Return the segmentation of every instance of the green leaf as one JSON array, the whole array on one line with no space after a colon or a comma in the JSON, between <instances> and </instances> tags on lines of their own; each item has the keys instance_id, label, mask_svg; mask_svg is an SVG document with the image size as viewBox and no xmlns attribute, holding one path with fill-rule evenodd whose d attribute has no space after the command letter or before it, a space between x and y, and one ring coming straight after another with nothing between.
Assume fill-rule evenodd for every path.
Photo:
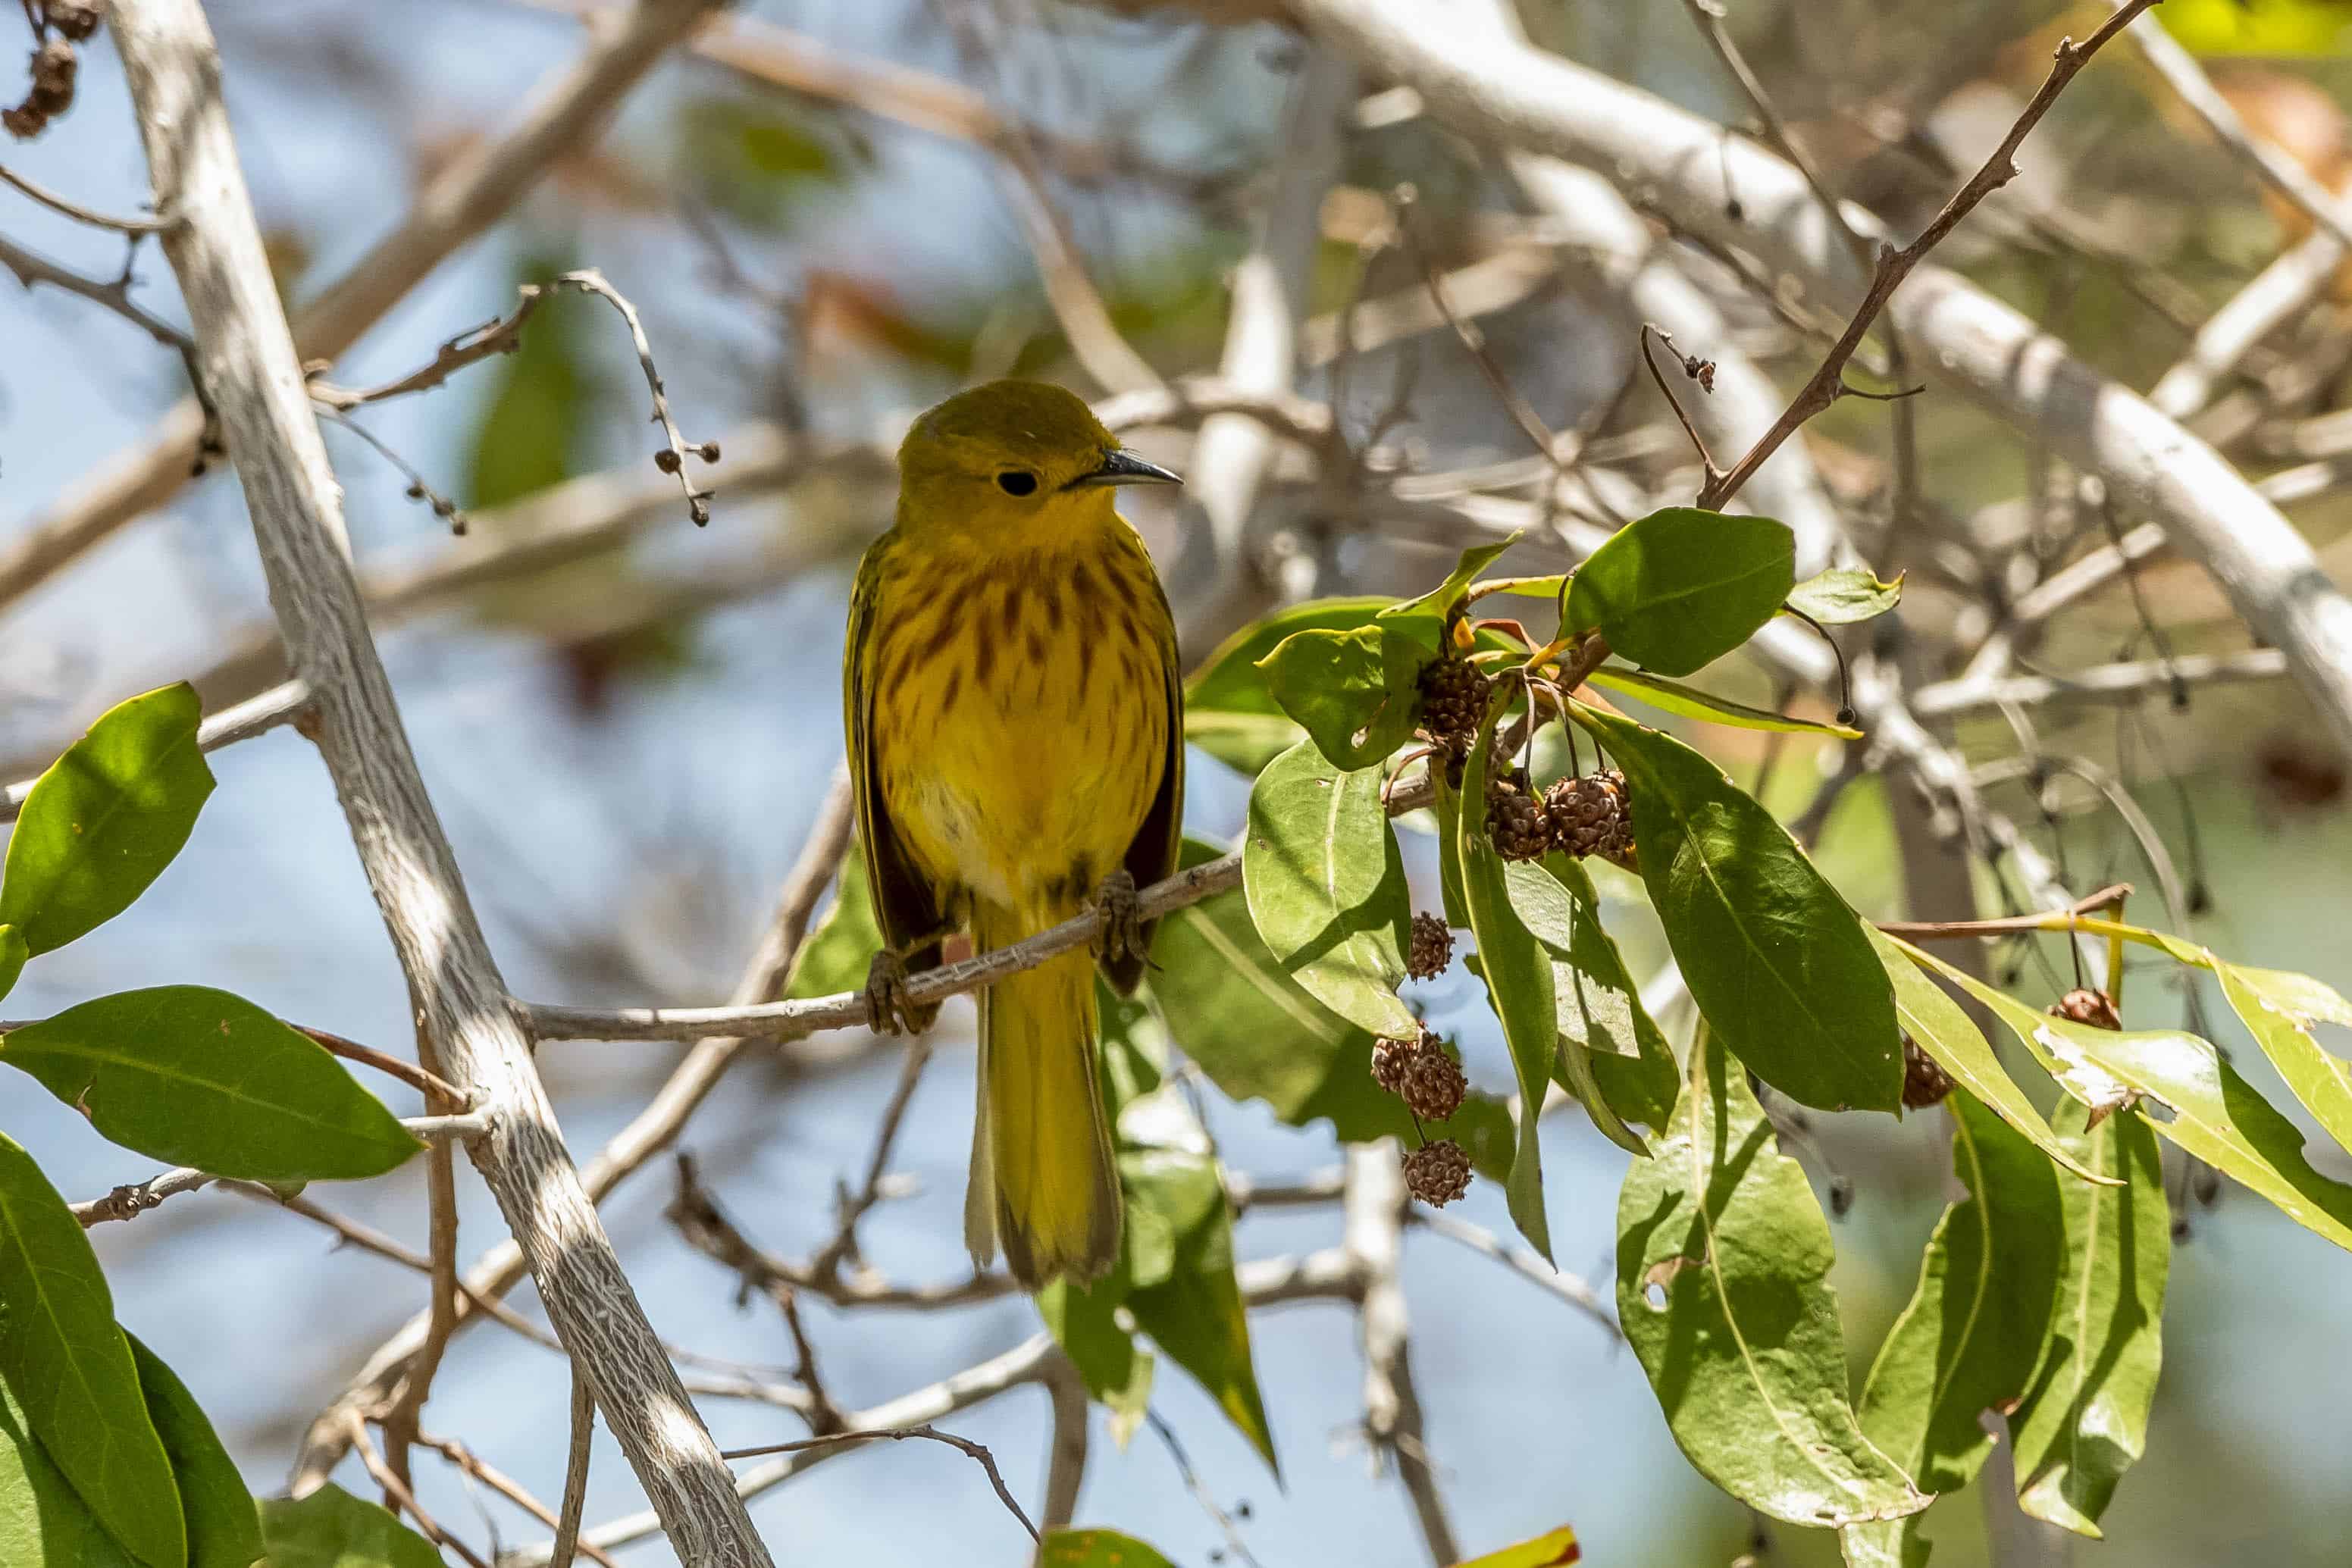
<instances>
[{"instance_id":1,"label":"green leaf","mask_svg":"<svg viewBox=\"0 0 2352 1568\"><path fill-rule=\"evenodd\" d=\"M439 1552L378 1505L353 1497L331 1482L303 1499L266 1499L260 1504L262 1530L268 1554L268 1568L445 1568Z\"/></svg>"},{"instance_id":2,"label":"green leaf","mask_svg":"<svg viewBox=\"0 0 2352 1568\"><path fill-rule=\"evenodd\" d=\"M1974 1478L1994 1444L1979 1421L1983 1412L2008 1408L2026 1392L2048 1334L2066 1246L2060 1187L2063 1180L2037 1148L1969 1095L1951 1096L1953 1169L1970 1197L1948 1207L1927 1245L1917 1286L1874 1362L1860 1407L1861 1430L1925 1492L1956 1491ZM1899 1563L1916 1526L1916 1517L1849 1527L1848 1562L1863 1548Z\"/></svg>"},{"instance_id":3,"label":"green leaf","mask_svg":"<svg viewBox=\"0 0 2352 1568\"><path fill-rule=\"evenodd\" d=\"M885 944L874 916L861 852L854 845L845 854L836 878L835 898L795 955L782 995L788 1000L863 989L873 957Z\"/></svg>"},{"instance_id":4,"label":"green leaf","mask_svg":"<svg viewBox=\"0 0 2352 1568\"><path fill-rule=\"evenodd\" d=\"M1385 759L1412 736L1419 716L1419 673L1433 655L1418 639L1383 624L1345 631L1308 630L1294 633L1270 652L1257 665L1284 712L1306 730L1325 758L1340 769L1363 769Z\"/></svg>"},{"instance_id":5,"label":"green leaf","mask_svg":"<svg viewBox=\"0 0 2352 1568\"><path fill-rule=\"evenodd\" d=\"M2088 1108L2068 1102L2056 1112L2056 1128L2081 1163L2124 1184L2102 1186L2060 1179L2067 1249L2048 1342L2021 1405L2009 1419L2021 1504L2032 1516L2091 1537L2120 1477L2142 1451L2161 1358L2160 1325L2168 1259L2170 1220L2156 1141L2141 1116L2125 1113L2088 1127Z\"/></svg>"},{"instance_id":6,"label":"green leaf","mask_svg":"<svg viewBox=\"0 0 2352 1568\"><path fill-rule=\"evenodd\" d=\"M1659 674L1686 675L1742 644L1778 611L1794 585L1794 537L1784 525L1767 518L1675 507L1655 512L1624 526L1585 561L1570 583L1563 634L1601 631L1617 654Z\"/></svg>"},{"instance_id":7,"label":"green leaf","mask_svg":"<svg viewBox=\"0 0 2352 1568\"><path fill-rule=\"evenodd\" d=\"M2172 0L2154 12L2161 25L2195 54L2221 57L2270 56L2340 57L2352 39L2352 16L2336 0Z\"/></svg>"},{"instance_id":8,"label":"green leaf","mask_svg":"<svg viewBox=\"0 0 2352 1568\"><path fill-rule=\"evenodd\" d=\"M1392 604L1378 612L1382 619L1424 614L1450 618L1479 573L1517 542L1526 530L1517 530L1500 541L1467 548L1461 554L1454 570L1438 587L1417 598Z\"/></svg>"},{"instance_id":9,"label":"green leaf","mask_svg":"<svg viewBox=\"0 0 2352 1568\"><path fill-rule=\"evenodd\" d=\"M1581 1561L1580 1548L1572 1529L1563 1526L1544 1534L1458 1564L1456 1568L1566 1568Z\"/></svg>"},{"instance_id":10,"label":"green leaf","mask_svg":"<svg viewBox=\"0 0 2352 1568\"><path fill-rule=\"evenodd\" d=\"M1622 1117L1657 1128L1664 1126L1679 1090L1679 1070L1670 1045L1642 1003L1637 987L1601 919L1599 894L1582 865L1557 852L1537 866L1516 863L1507 867L1515 907L1552 953L1557 1016L1561 1035L1589 1051L1592 1073L1606 1102ZM1563 911L1542 884L1549 883L1566 896ZM1565 942L1556 940L1565 915Z\"/></svg>"},{"instance_id":11,"label":"green leaf","mask_svg":"<svg viewBox=\"0 0 2352 1568\"><path fill-rule=\"evenodd\" d=\"M1241 894L1227 893L1169 915L1155 943L1152 990L1175 1041L1223 1092L1235 1100L1263 1100L1284 1123L1299 1127L1328 1118L1341 1141L1354 1143L1414 1136L1412 1117L1398 1097L1381 1089L1369 1074L1372 1036L1330 1012L1284 973L1258 935ZM1444 1128L1469 1152L1481 1173L1499 1178L1508 1167L1512 1140L1508 1110L1492 1096L1474 1093ZM1220 857L1214 847L1187 839L1180 863L1187 868Z\"/></svg>"},{"instance_id":12,"label":"green leaf","mask_svg":"<svg viewBox=\"0 0 2352 1568\"><path fill-rule=\"evenodd\" d=\"M0 890L0 922L16 926L29 955L61 947L119 914L137 899L180 852L215 784L196 741L201 707L193 687L184 682L131 698L106 713L37 780L10 837Z\"/></svg>"},{"instance_id":13,"label":"green leaf","mask_svg":"<svg viewBox=\"0 0 2352 1568\"><path fill-rule=\"evenodd\" d=\"M1960 1007L1921 971L1914 958L1918 950L1874 928L1864 927L1878 952L1893 989L1897 1016L1905 1030L1955 1082L2049 1156L2078 1176L2089 1178L2093 1174L2078 1166L2032 1103L2003 1070L1990 1042Z\"/></svg>"},{"instance_id":14,"label":"green leaf","mask_svg":"<svg viewBox=\"0 0 2352 1568\"><path fill-rule=\"evenodd\" d=\"M30 955L22 932L13 925L0 924L0 998L12 989Z\"/></svg>"},{"instance_id":15,"label":"green leaf","mask_svg":"<svg viewBox=\"0 0 2352 1568\"><path fill-rule=\"evenodd\" d=\"M188 1548L188 1568L252 1568L264 1551L256 1505L235 1464L194 1398L168 1366L126 1331L146 1405L170 1460L180 1492Z\"/></svg>"},{"instance_id":16,"label":"green leaf","mask_svg":"<svg viewBox=\"0 0 2352 1568\"><path fill-rule=\"evenodd\" d=\"M0 1062L26 1071L65 1103L83 1110L102 1135L153 1158L252 1181L284 1182L373 1176L395 1167L422 1147L380 1102L362 1089L330 1052L264 1010L231 994L202 987L163 987L105 996L0 1036Z\"/></svg>"},{"instance_id":17,"label":"green leaf","mask_svg":"<svg viewBox=\"0 0 2352 1568\"><path fill-rule=\"evenodd\" d=\"M804 200L838 187L866 152L860 142L840 127L837 117L814 118L795 113L791 100L778 97L752 101L726 96L690 99L676 116L679 142L677 158L683 176L701 196L745 225L769 228L789 227Z\"/></svg>"},{"instance_id":18,"label":"green leaf","mask_svg":"<svg viewBox=\"0 0 2352 1568\"><path fill-rule=\"evenodd\" d=\"M1786 606L1824 626L1864 622L1892 611L1901 600L1903 573L1891 582L1877 580L1874 572L1863 569L1843 568L1827 570L1794 586L1787 596Z\"/></svg>"},{"instance_id":19,"label":"green leaf","mask_svg":"<svg viewBox=\"0 0 2352 1568\"><path fill-rule=\"evenodd\" d=\"M1046 1327L1077 1370L1090 1397L1109 1410L1114 1440L1123 1448L1142 1420L1148 1407L1155 1368L1150 1347L1138 1344L1132 1333L1119 1325L1116 1313L1129 1289L1122 1271L1116 1270L1087 1289L1073 1286L1066 1277L1055 1281L1034 1297Z\"/></svg>"},{"instance_id":20,"label":"green leaf","mask_svg":"<svg viewBox=\"0 0 2352 1568\"><path fill-rule=\"evenodd\" d=\"M26 1412L5 1381L0 1381L0 1561L15 1568L141 1568L120 1544L109 1535L30 1432Z\"/></svg>"},{"instance_id":21,"label":"green leaf","mask_svg":"<svg viewBox=\"0 0 2352 1568\"><path fill-rule=\"evenodd\" d=\"M1433 812L1436 821L1442 911L1448 926L1467 930L1469 920L1463 884L1459 841L1462 809L1460 793L1447 783L1442 767L1434 777L1435 799Z\"/></svg>"},{"instance_id":22,"label":"green leaf","mask_svg":"<svg viewBox=\"0 0 2352 1568\"><path fill-rule=\"evenodd\" d=\"M1169 1559L1147 1543L1112 1529L1088 1528L1048 1530L1039 1546L1034 1561L1035 1568L1174 1568Z\"/></svg>"},{"instance_id":23,"label":"green leaf","mask_svg":"<svg viewBox=\"0 0 2352 1568\"><path fill-rule=\"evenodd\" d=\"M1484 585L1486 593L1556 601L1569 580L1570 573L1490 580Z\"/></svg>"},{"instance_id":24,"label":"green leaf","mask_svg":"<svg viewBox=\"0 0 2352 1568\"><path fill-rule=\"evenodd\" d=\"M1652 1160L1632 1162L1620 1196L1616 1292L1620 1322L1657 1396L1675 1441L1700 1473L1758 1511L1801 1525L1827 1528L1905 1516L1927 1505L1902 1471L1865 1438L1846 1394L1847 1372L1834 1292L1825 1281L1834 1253L1828 1227L1801 1169L1783 1155L1738 1062L1703 1026L1681 1099Z\"/></svg>"},{"instance_id":25,"label":"green leaf","mask_svg":"<svg viewBox=\"0 0 2352 1568\"><path fill-rule=\"evenodd\" d=\"M1387 601L1375 597L1316 600L1291 606L1241 629L1214 650L1186 683L1184 711L1186 739L1244 773L1253 775L1303 737L1305 731L1282 710L1258 664L1287 638L1307 630L1346 631L1370 625ZM1436 648L1437 622L1433 616L1425 623L1430 651Z\"/></svg>"},{"instance_id":26,"label":"green leaf","mask_svg":"<svg viewBox=\"0 0 2352 1568\"><path fill-rule=\"evenodd\" d=\"M1376 768L1340 772L1312 745L1302 743L1269 764L1251 790L1244 858L1245 897L1259 933L1286 974L1337 1013L1376 1035L1410 1039L1418 1032L1418 1021L1395 993L1405 974L1403 953L1411 920L1410 893L1398 847L1381 803L1382 773Z\"/></svg>"},{"instance_id":27,"label":"green leaf","mask_svg":"<svg viewBox=\"0 0 2352 1568\"><path fill-rule=\"evenodd\" d=\"M1481 962L1479 969L1511 1057L1519 1092L1517 1139L1507 1188L1508 1212L1529 1244L1549 1261L1550 1249L1542 1184L1539 1119L1559 1038L1549 958L1512 907L1502 862L1486 830L1484 810L1465 806L1455 827L1455 839L1467 915ZM1499 697L1491 704L1465 765L1465 801L1484 802L1496 724L1507 703Z\"/></svg>"},{"instance_id":28,"label":"green leaf","mask_svg":"<svg viewBox=\"0 0 2352 1568\"><path fill-rule=\"evenodd\" d=\"M1811 720L1748 706L1646 673L1606 665L1589 675L1589 684L1625 693L1654 708L1679 716L1747 729L1824 736L1844 739L1863 739L1862 732L1850 727Z\"/></svg>"},{"instance_id":29,"label":"green leaf","mask_svg":"<svg viewBox=\"0 0 2352 1568\"><path fill-rule=\"evenodd\" d=\"M1903 1065L1890 984L1862 923L1764 807L1734 785L1703 755L1656 730L1576 704L1573 716L1604 742L1630 781L1633 824L1643 877L1696 1002L1730 1051L1777 1089L1816 1108L1894 1110L1900 1102Z\"/></svg>"},{"instance_id":30,"label":"green leaf","mask_svg":"<svg viewBox=\"0 0 2352 1568\"><path fill-rule=\"evenodd\" d=\"M2035 1009L1921 948L1899 942L1895 944L1915 961L1954 983L1992 1012L2072 1096L2104 1117L2127 1102L2130 1089L2084 1050L2059 1052L2052 1048L2065 1041L2071 1034L2093 1031ZM2095 1031L2104 1037L2112 1038L2107 1031Z\"/></svg>"},{"instance_id":31,"label":"green leaf","mask_svg":"<svg viewBox=\"0 0 2352 1568\"><path fill-rule=\"evenodd\" d=\"M171 1462L148 1411L130 1347L115 1323L110 1292L82 1228L26 1151L0 1134L0 1375L23 1408L26 1425L105 1530L151 1568L181 1568L187 1563L187 1541Z\"/></svg>"}]
</instances>

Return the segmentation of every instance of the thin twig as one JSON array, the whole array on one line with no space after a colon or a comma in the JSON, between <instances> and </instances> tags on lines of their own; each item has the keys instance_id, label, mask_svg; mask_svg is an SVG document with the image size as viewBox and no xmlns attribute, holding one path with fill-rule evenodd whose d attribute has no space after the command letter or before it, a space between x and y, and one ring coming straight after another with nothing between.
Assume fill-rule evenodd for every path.
<instances>
[{"instance_id":1,"label":"thin twig","mask_svg":"<svg viewBox=\"0 0 2352 1568\"><path fill-rule=\"evenodd\" d=\"M0 266L5 266L27 290L43 282L108 309L189 361L193 381L194 343L188 334L137 304L129 295L135 279L129 267L113 281L99 281L0 235Z\"/></svg>"},{"instance_id":2,"label":"thin twig","mask_svg":"<svg viewBox=\"0 0 2352 1568\"><path fill-rule=\"evenodd\" d=\"M452 1107L463 1107L467 1098L444 1079L422 1066L330 1032L302 1025L289 1026L334 1055L374 1068L430 1096L441 1096Z\"/></svg>"},{"instance_id":3,"label":"thin twig","mask_svg":"<svg viewBox=\"0 0 2352 1568\"><path fill-rule=\"evenodd\" d=\"M1623 1335L1612 1307L1585 1280L1555 1268L1530 1248L1509 1243L1486 1228L1437 1210L1417 1207L1408 1212L1406 1222L1477 1251L1502 1264L1586 1315L1622 1343Z\"/></svg>"},{"instance_id":4,"label":"thin twig","mask_svg":"<svg viewBox=\"0 0 2352 1568\"><path fill-rule=\"evenodd\" d=\"M419 1446L437 1452L467 1476L484 1484L546 1526L561 1531L560 1517L519 1483L477 1455L462 1440L419 1433L415 1439ZM607 1568L622 1568L616 1560L601 1549L590 1544L583 1548L591 1559ZM571 1553L565 1552L561 1568L570 1568Z\"/></svg>"},{"instance_id":5,"label":"thin twig","mask_svg":"<svg viewBox=\"0 0 2352 1568\"><path fill-rule=\"evenodd\" d=\"M932 1051L928 1040L919 1038L908 1042L901 1065L899 1077L885 1107L860 1187L854 1195L844 1186L836 1196L836 1235L811 1260L810 1271L821 1279L837 1278L842 1262L857 1255L856 1228L864 1216L881 1199L890 1155L908 1107Z\"/></svg>"},{"instance_id":6,"label":"thin twig","mask_svg":"<svg viewBox=\"0 0 2352 1568\"><path fill-rule=\"evenodd\" d=\"M940 1442L963 1452L982 1466L997 1495L1034 1541L1042 1537L1006 1484L990 1451L984 1445L940 1429L927 1423L919 1427L856 1430L777 1444L727 1450L721 1456L729 1460L807 1451L887 1439L896 1441L916 1437Z\"/></svg>"},{"instance_id":7,"label":"thin twig","mask_svg":"<svg viewBox=\"0 0 2352 1568\"><path fill-rule=\"evenodd\" d=\"M369 1474L388 1495L387 1506L407 1513L429 1540L461 1557L472 1568L490 1568L490 1564L468 1545L446 1529L418 1502L409 1486L392 1470L367 1433L364 1422L354 1413L350 1423L350 1435Z\"/></svg>"},{"instance_id":8,"label":"thin twig","mask_svg":"<svg viewBox=\"0 0 2352 1568\"><path fill-rule=\"evenodd\" d=\"M1249 1568L1261 1568L1232 1515L1221 1506L1197 1471L1174 1428L1157 1409L1146 1407L1145 1419L1168 1451L1187 1489L1223 1534L1228 1554Z\"/></svg>"},{"instance_id":9,"label":"thin twig","mask_svg":"<svg viewBox=\"0 0 2352 1568\"><path fill-rule=\"evenodd\" d=\"M433 486L423 473L369 429L339 410L330 407L318 408L319 417L354 434L404 477L408 499L427 503L436 515L446 522L453 536L463 537L468 532L469 518L455 501Z\"/></svg>"},{"instance_id":10,"label":"thin twig","mask_svg":"<svg viewBox=\"0 0 2352 1568\"><path fill-rule=\"evenodd\" d=\"M550 1568L571 1568L575 1550L579 1545L593 1445L595 1408L593 1392L575 1370L572 1381L569 1451L560 1516L553 1523L554 1538ZM601 1549L592 1544L585 1548L596 1561L610 1565L613 1562Z\"/></svg>"},{"instance_id":11,"label":"thin twig","mask_svg":"<svg viewBox=\"0 0 2352 1568\"><path fill-rule=\"evenodd\" d=\"M1645 320L1639 334L1639 350L1644 365L1698 455L1706 483L1713 483L1723 475L1686 410L1658 368L1650 344L1653 337L1663 342L1690 380L1699 382L1703 391L1711 389L1712 367L1705 361L1682 354L1670 334Z\"/></svg>"},{"instance_id":12,"label":"thin twig","mask_svg":"<svg viewBox=\"0 0 2352 1568\"><path fill-rule=\"evenodd\" d=\"M1539 452L1559 471L1562 465L1556 435L1494 357L1482 330L1457 312L1446 295L1444 279L1419 237L1413 214L1414 202L1409 187L1394 193L1399 234L1420 273L1431 300L1473 360L1503 406Z\"/></svg>"},{"instance_id":13,"label":"thin twig","mask_svg":"<svg viewBox=\"0 0 2352 1568\"><path fill-rule=\"evenodd\" d=\"M1957 939L2047 930L2052 913L2080 915L2105 909L2119 908L2134 889L2130 883L2116 883L2074 901L2066 910L1978 920L1926 922L1877 922L1877 928L1885 934L1912 941Z\"/></svg>"},{"instance_id":14,"label":"thin twig","mask_svg":"<svg viewBox=\"0 0 2352 1568\"><path fill-rule=\"evenodd\" d=\"M110 230L133 237L162 233L176 225L178 219L170 213L152 217L121 217L85 207L57 193L1 164L0 182L12 186L32 200L86 225Z\"/></svg>"}]
</instances>

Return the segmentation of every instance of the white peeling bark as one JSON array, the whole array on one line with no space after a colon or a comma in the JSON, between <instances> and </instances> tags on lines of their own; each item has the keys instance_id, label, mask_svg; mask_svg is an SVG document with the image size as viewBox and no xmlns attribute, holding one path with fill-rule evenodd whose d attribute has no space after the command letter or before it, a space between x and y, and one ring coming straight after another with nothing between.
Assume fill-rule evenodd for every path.
<instances>
[{"instance_id":1,"label":"white peeling bark","mask_svg":"<svg viewBox=\"0 0 2352 1568\"><path fill-rule=\"evenodd\" d=\"M247 498L273 603L294 667L312 690L316 741L331 774L364 869L447 1075L470 1092L490 1126L467 1145L523 1251L557 1331L608 1420L685 1563L763 1568L771 1562L733 1489L732 1479L637 1303L562 1142L523 1031L481 934L407 742L343 546L340 493L322 446L230 134L215 44L197 0L116 0L110 16L147 153L157 207L184 219L163 239L189 310L200 361Z\"/></svg>"}]
</instances>

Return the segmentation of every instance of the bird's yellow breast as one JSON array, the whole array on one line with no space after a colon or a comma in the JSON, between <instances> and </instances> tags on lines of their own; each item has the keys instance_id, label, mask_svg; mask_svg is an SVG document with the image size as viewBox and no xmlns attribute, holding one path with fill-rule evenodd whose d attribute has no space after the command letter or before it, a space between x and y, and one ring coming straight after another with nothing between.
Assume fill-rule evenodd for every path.
<instances>
[{"instance_id":1,"label":"bird's yellow breast","mask_svg":"<svg viewBox=\"0 0 2352 1568\"><path fill-rule=\"evenodd\" d=\"M1166 767L1174 646L1172 625L1141 542L1114 516L1106 527L1034 547L980 550L907 541L877 590L875 765L884 803L919 870L953 916L969 918L973 901L1018 914L1032 927L1072 914L1124 857L1159 789Z\"/></svg>"}]
</instances>

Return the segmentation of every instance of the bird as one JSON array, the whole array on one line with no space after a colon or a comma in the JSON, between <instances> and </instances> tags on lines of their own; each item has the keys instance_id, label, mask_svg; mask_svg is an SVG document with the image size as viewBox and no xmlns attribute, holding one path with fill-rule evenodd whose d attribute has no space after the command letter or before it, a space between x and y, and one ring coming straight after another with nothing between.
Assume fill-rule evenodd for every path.
<instances>
[{"instance_id":1,"label":"bird","mask_svg":"<svg viewBox=\"0 0 2352 1568\"><path fill-rule=\"evenodd\" d=\"M1113 1139L1097 1074L1097 969L1118 994L1132 994L1144 977L1153 923L1139 919L1136 893L1177 868L1182 798L1182 697L1175 622L1145 544L1113 505L1120 486L1181 483L1179 476L1121 446L1079 396L1052 383L1006 379L961 391L916 419L898 451L900 486L894 523L863 555L853 589L845 658L845 718L859 845L882 942L866 988L868 1021L881 1032L920 1032L937 1013L909 1004L908 977L937 964L944 937L962 930L981 953L1003 948L1095 907L1103 916L1091 950L1073 950L998 980L980 995L978 1085L964 1231L975 1269L987 1269L1001 1245L1011 1275L1033 1292L1064 1277L1082 1287L1109 1270L1119 1256L1122 1216Z\"/></svg>"}]
</instances>

